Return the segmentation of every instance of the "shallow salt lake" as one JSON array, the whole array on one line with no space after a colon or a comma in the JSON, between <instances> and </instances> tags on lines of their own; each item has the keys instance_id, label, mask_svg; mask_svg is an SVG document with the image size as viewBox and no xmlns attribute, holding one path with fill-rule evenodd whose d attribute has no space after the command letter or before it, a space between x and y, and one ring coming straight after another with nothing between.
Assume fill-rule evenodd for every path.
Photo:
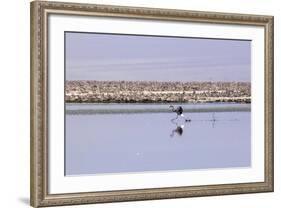
<instances>
[{"instance_id":1,"label":"shallow salt lake","mask_svg":"<svg viewBox=\"0 0 281 208\"><path fill-rule=\"evenodd\" d=\"M66 104L65 131L65 175L84 175L114 173L121 173L155 171L167 171L220 168L251 167L251 119L250 104L174 104L183 106L185 116L189 118L192 122L186 122L180 118L172 122L171 120L177 115L169 110L169 104Z\"/></svg>"}]
</instances>

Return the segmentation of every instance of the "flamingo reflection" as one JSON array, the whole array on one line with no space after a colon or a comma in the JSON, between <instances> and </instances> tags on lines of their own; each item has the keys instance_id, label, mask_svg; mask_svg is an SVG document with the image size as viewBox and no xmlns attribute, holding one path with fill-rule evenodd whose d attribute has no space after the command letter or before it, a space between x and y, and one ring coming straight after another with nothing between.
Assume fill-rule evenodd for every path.
<instances>
[{"instance_id":1,"label":"flamingo reflection","mask_svg":"<svg viewBox=\"0 0 281 208\"><path fill-rule=\"evenodd\" d=\"M173 131L172 129L172 134L171 132L170 137L174 137L175 133L176 134L179 136L181 136L183 133L184 125L179 125L181 126L177 126Z\"/></svg>"}]
</instances>

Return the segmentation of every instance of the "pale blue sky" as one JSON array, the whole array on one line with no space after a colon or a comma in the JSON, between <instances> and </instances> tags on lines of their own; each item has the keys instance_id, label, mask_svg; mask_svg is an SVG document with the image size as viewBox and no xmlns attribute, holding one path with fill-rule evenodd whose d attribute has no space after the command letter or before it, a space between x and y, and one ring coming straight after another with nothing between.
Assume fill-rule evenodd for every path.
<instances>
[{"instance_id":1,"label":"pale blue sky","mask_svg":"<svg viewBox=\"0 0 281 208\"><path fill-rule=\"evenodd\" d=\"M65 45L66 80L121 80L144 81L154 80L155 81L251 81L251 41L247 40L232 40L210 39L191 38L169 37L124 35L87 33L65 32Z\"/></svg>"}]
</instances>

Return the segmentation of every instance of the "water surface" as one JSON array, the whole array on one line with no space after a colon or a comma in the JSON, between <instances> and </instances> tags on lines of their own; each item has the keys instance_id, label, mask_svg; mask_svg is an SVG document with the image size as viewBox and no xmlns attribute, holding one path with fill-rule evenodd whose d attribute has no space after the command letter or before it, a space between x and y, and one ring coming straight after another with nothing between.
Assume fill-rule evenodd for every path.
<instances>
[{"instance_id":1,"label":"water surface","mask_svg":"<svg viewBox=\"0 0 281 208\"><path fill-rule=\"evenodd\" d=\"M171 121L176 115L172 112L168 111L169 104L141 104L66 104L66 128L65 149L66 153L65 164L65 171L66 175L96 174L161 171L185 170L219 168L248 167L251 165L251 158L250 105L246 104L208 104L182 105L185 110L184 115L191 119L191 122L185 122L183 118Z\"/></svg>"}]
</instances>

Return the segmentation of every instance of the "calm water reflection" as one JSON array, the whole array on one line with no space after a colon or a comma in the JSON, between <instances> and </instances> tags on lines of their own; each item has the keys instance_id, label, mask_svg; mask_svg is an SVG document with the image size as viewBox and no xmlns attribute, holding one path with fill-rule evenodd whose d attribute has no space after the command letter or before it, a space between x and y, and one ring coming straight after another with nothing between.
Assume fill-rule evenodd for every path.
<instances>
[{"instance_id":1,"label":"calm water reflection","mask_svg":"<svg viewBox=\"0 0 281 208\"><path fill-rule=\"evenodd\" d=\"M242 167L249 167L251 164L251 153L250 110L245 110L245 105L241 105L244 110L238 111L232 111L216 112L213 110L193 113L189 112L184 113L193 121L187 122L179 119L174 122L170 120L176 116L172 112L160 111L152 113L139 112L137 113L102 113L98 110L95 114L95 109L102 109L101 105L86 105L67 105L66 109L91 109L90 113L66 113L66 143L65 147L66 153L66 164L65 168L66 175L113 173L155 171L219 168ZM215 106L225 108L228 105L220 104ZM195 108L191 106L185 106L184 109ZM115 106L123 108L121 104ZM154 104L152 108L158 108ZM237 110L240 106L236 104ZM209 107L206 104L204 108ZM164 109L163 105L159 106ZM211 109L214 105L210 105Z\"/></svg>"}]
</instances>

